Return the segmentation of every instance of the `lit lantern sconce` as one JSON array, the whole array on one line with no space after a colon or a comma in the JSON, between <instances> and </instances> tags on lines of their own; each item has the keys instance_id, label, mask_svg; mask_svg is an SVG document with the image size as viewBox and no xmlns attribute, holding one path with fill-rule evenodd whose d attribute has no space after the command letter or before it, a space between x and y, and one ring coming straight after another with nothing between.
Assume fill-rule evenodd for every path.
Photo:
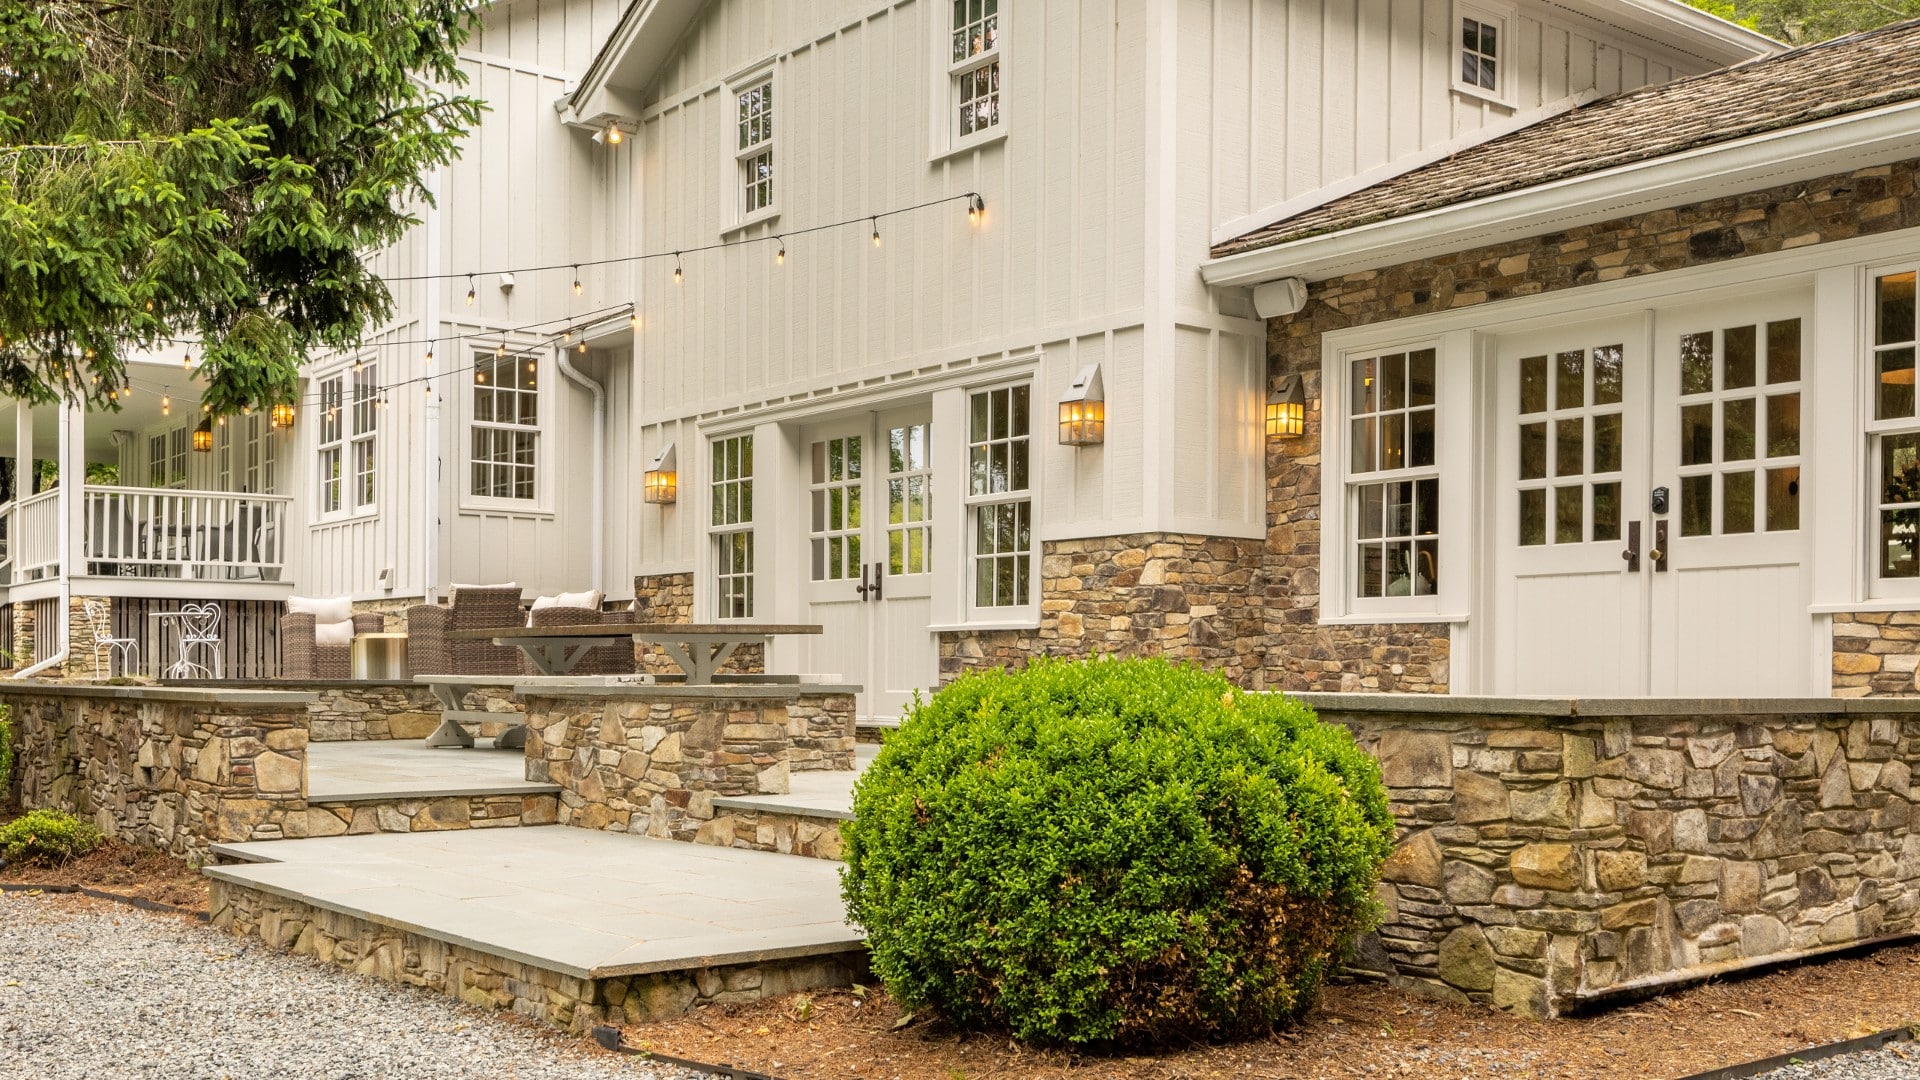
<instances>
[{"instance_id":1,"label":"lit lantern sconce","mask_svg":"<svg viewBox=\"0 0 1920 1080\"><path fill-rule=\"evenodd\" d=\"M270 412L270 423L273 428L290 428L294 425L295 411L292 404L282 403L273 406Z\"/></svg>"},{"instance_id":2,"label":"lit lantern sconce","mask_svg":"<svg viewBox=\"0 0 1920 1080\"><path fill-rule=\"evenodd\" d=\"M655 457L644 473L644 501L653 504L674 504L677 500L677 474L675 445L670 442Z\"/></svg>"},{"instance_id":3,"label":"lit lantern sconce","mask_svg":"<svg viewBox=\"0 0 1920 1080\"><path fill-rule=\"evenodd\" d=\"M1084 368L1062 398L1059 405L1059 441L1062 445L1077 446L1099 445L1104 441L1105 415L1103 381L1098 363Z\"/></svg>"},{"instance_id":4,"label":"lit lantern sconce","mask_svg":"<svg viewBox=\"0 0 1920 1080\"><path fill-rule=\"evenodd\" d=\"M1289 375L1282 379L1268 398L1266 404L1266 433L1268 437L1290 439L1304 436L1306 407L1303 386L1299 375Z\"/></svg>"},{"instance_id":5,"label":"lit lantern sconce","mask_svg":"<svg viewBox=\"0 0 1920 1080\"><path fill-rule=\"evenodd\" d=\"M211 418L205 418L194 429L192 435L192 449L197 452L212 452L214 445L214 436Z\"/></svg>"}]
</instances>

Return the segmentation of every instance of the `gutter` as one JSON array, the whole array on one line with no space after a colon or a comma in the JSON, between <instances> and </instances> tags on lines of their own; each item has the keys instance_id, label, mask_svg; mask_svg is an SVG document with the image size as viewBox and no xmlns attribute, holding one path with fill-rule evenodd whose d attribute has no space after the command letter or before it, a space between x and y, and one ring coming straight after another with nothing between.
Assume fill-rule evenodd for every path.
<instances>
[{"instance_id":1,"label":"gutter","mask_svg":"<svg viewBox=\"0 0 1920 1080\"><path fill-rule=\"evenodd\" d=\"M1920 153L1920 99L1621 166L1210 260L1200 266L1202 281L1214 288L1246 287L1291 276L1316 281L1550 232L1668 206L1681 205L1892 161Z\"/></svg>"},{"instance_id":2,"label":"gutter","mask_svg":"<svg viewBox=\"0 0 1920 1080\"><path fill-rule=\"evenodd\" d=\"M592 587L604 596L605 574L605 482L606 460L606 392L602 384L588 377L573 366L568 347L562 345L557 347L557 367L565 378L589 391L593 397L592 468L591 494L592 516Z\"/></svg>"}]
</instances>

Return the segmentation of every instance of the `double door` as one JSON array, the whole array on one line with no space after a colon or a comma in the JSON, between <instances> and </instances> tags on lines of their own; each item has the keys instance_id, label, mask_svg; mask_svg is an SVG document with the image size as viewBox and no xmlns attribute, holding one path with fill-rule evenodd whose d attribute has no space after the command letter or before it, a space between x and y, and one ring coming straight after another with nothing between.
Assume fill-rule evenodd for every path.
<instances>
[{"instance_id":1,"label":"double door","mask_svg":"<svg viewBox=\"0 0 1920 1080\"><path fill-rule=\"evenodd\" d=\"M1602 322L1503 336L1494 348L1494 450L1491 678L1494 693L1618 696L1797 696L1816 693L1802 488L1806 297L1789 295L1760 301L1668 309Z\"/></svg>"},{"instance_id":2,"label":"double door","mask_svg":"<svg viewBox=\"0 0 1920 1080\"><path fill-rule=\"evenodd\" d=\"M825 633L807 640L812 653L807 670L837 674L864 687L856 706L863 719L899 718L916 690L926 694L937 683L937 643L930 629L933 531L930 411L915 408L884 411L810 428L803 433L803 473L807 481L803 600L808 620L823 625Z\"/></svg>"}]
</instances>

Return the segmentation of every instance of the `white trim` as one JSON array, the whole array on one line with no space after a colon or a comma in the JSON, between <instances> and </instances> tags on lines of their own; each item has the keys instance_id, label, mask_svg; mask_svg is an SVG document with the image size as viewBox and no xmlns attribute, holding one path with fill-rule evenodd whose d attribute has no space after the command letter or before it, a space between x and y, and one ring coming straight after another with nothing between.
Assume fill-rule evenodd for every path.
<instances>
[{"instance_id":1,"label":"white trim","mask_svg":"<svg viewBox=\"0 0 1920 1080\"><path fill-rule=\"evenodd\" d=\"M723 147L722 179L724 198L720 236L725 237L753 226L776 222L781 212L781 194L784 189L780 137L784 127L782 112L786 98L778 56L768 56L745 67L724 81L722 114L726 126ZM739 96L764 85L772 92L767 111L771 121L771 133L765 141L745 150L738 148ZM771 190L768 205L750 212L746 210L743 172L749 159L768 152L772 158Z\"/></svg>"},{"instance_id":2,"label":"white trim","mask_svg":"<svg viewBox=\"0 0 1920 1080\"><path fill-rule=\"evenodd\" d=\"M1016 0L1000 0L996 13L996 44L990 49L955 62L951 58L952 37L955 30L952 7L943 1L930 6L929 28L931 32L934 63L929 67L932 80L929 96L928 163L973 151L1003 138L1006 133L1007 76L1010 70L1009 33L1011 9ZM966 134L959 133L958 86L961 75L998 64L999 70L993 126Z\"/></svg>"},{"instance_id":3,"label":"white trim","mask_svg":"<svg viewBox=\"0 0 1920 1080\"><path fill-rule=\"evenodd\" d=\"M452 366L451 370L464 373L458 398L457 444L455 448L457 508L462 514L496 514L548 518L555 515L555 471L551 462L553 410L559 407L558 395L549 394L549 352L543 348L536 353L523 353L511 348L508 355L516 359L524 355L536 363L534 392L537 423L530 428L535 433L534 498L525 499L475 494L472 490L472 468L474 464L472 438L475 429L474 392L477 384L472 376L482 357L494 361L494 350L469 341L459 341L455 347L465 351L465 363ZM527 426L489 423L488 430L510 430Z\"/></svg>"},{"instance_id":4,"label":"white trim","mask_svg":"<svg viewBox=\"0 0 1920 1080\"><path fill-rule=\"evenodd\" d=\"M1668 206L1689 204L1889 162L1920 153L1920 100L1907 102L1591 173L1348 229L1209 260L1201 265L1202 280L1216 288L1249 286L1290 276L1317 281L1632 215Z\"/></svg>"},{"instance_id":5,"label":"white trim","mask_svg":"<svg viewBox=\"0 0 1920 1080\"><path fill-rule=\"evenodd\" d=\"M977 621L946 624L932 624L926 628L931 633L956 632L980 632L1010 630L1014 631L1037 630L1041 624L1040 618L1036 617L1031 619L998 620L986 619Z\"/></svg>"},{"instance_id":6,"label":"white trim","mask_svg":"<svg viewBox=\"0 0 1920 1080\"><path fill-rule=\"evenodd\" d=\"M643 422L651 425L691 419L702 437L712 438L771 422L810 421L822 415L821 411L870 407L906 396L931 393L950 388L969 389L983 379L1006 378L1005 371L1024 366L1037 368L1043 351L1034 346L1026 350L948 365L931 364L912 371L873 377L744 406L698 414L692 417L672 416Z\"/></svg>"},{"instance_id":7,"label":"white trim","mask_svg":"<svg viewBox=\"0 0 1920 1080\"><path fill-rule=\"evenodd\" d=\"M1516 54L1512 44L1514 31L1519 21L1517 7L1507 0L1453 0L1450 45L1452 61L1449 86L1453 92L1507 109L1516 109L1514 90L1516 81L1512 70ZM1495 87L1489 88L1464 81L1462 67L1466 50L1462 41L1463 21L1470 18L1483 25L1492 25L1497 32L1494 58L1496 69ZM1485 56L1476 50L1476 58Z\"/></svg>"}]
</instances>

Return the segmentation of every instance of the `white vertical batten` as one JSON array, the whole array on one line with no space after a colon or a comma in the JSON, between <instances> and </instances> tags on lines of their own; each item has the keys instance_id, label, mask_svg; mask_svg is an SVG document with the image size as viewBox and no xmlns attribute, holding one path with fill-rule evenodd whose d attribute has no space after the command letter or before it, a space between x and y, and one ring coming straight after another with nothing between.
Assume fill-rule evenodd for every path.
<instances>
[{"instance_id":1,"label":"white vertical batten","mask_svg":"<svg viewBox=\"0 0 1920 1080\"><path fill-rule=\"evenodd\" d=\"M420 586L424 603L435 603L441 581L440 522L442 495L440 484L442 453L440 404L443 386L439 379L443 364L451 365L452 357L441 357L442 298L446 288L438 276L443 270L441 194L445 186L446 166L436 167L426 185L432 198L425 219L426 280L421 291L421 312L418 324L433 344L429 346L434 356L428 392L422 395L422 437L416 442L421 456L421 524L422 578ZM443 389L452 390L456 384L448 377Z\"/></svg>"}]
</instances>

